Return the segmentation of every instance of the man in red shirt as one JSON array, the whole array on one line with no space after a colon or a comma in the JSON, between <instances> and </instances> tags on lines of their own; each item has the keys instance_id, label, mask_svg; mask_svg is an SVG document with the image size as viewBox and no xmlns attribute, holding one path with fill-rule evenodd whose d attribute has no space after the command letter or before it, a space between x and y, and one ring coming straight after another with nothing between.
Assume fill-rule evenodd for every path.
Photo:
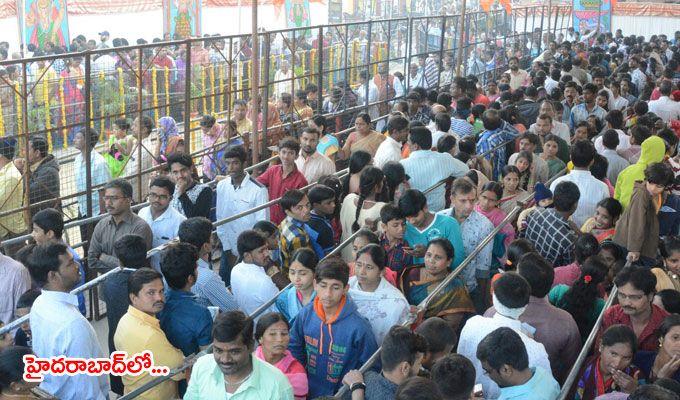
<instances>
[{"instance_id":1,"label":"man in red shirt","mask_svg":"<svg viewBox=\"0 0 680 400\"><path fill-rule=\"evenodd\" d=\"M652 303L655 292L656 278L650 269L638 266L631 266L623 269L615 278L615 283L618 288L617 296L619 304L611 307L605 311L601 328L599 333L600 335L609 327L616 324L622 324L630 327L635 333L638 339L638 350L657 351L659 344L657 334L657 330L668 313Z\"/></svg>"},{"instance_id":2,"label":"man in red shirt","mask_svg":"<svg viewBox=\"0 0 680 400\"><path fill-rule=\"evenodd\" d=\"M287 191L293 189L299 189L307 185L308 183L303 174L297 168L295 162L298 156L300 149L300 145L298 141L291 137L285 137L279 144L279 157L281 164L271 166L261 175L256 179L261 183L267 187L270 201L281 197ZM286 215L278 203L270 207L270 218L272 223L279 225Z\"/></svg>"}]
</instances>

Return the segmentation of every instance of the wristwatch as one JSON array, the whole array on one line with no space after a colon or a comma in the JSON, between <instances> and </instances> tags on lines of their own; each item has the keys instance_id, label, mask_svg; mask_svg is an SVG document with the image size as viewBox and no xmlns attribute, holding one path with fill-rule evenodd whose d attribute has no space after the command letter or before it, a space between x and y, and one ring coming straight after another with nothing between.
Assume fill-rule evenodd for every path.
<instances>
[{"instance_id":1,"label":"wristwatch","mask_svg":"<svg viewBox=\"0 0 680 400\"><path fill-rule=\"evenodd\" d=\"M350 392L352 393L356 390L360 390L358 389L365 390L366 388L366 387L365 383L361 382L356 382L352 384L350 388Z\"/></svg>"}]
</instances>

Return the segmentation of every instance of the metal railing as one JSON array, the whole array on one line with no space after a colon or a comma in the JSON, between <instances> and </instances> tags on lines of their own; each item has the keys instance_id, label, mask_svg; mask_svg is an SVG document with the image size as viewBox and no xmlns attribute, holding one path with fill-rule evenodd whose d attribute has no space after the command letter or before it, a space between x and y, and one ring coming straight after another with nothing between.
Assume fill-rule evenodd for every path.
<instances>
[{"instance_id":1,"label":"metal railing","mask_svg":"<svg viewBox=\"0 0 680 400\"><path fill-rule=\"evenodd\" d=\"M416 306L419 313L425 311L432 300L436 296L462 272L474 259L494 238L504 226L514 220L518 213L524 209L525 205L517 205L506 216L477 246L452 272L429 293L427 297ZM370 357L359 370L363 375L378 359L382 346L381 346ZM341 398L350 388L344 384L334 397ZM545 184L549 186L551 182L567 171L564 169L554 176ZM532 198L534 193L532 192L527 194L521 202L525 203ZM410 320L403 323L404 327L409 325L414 321ZM433 186L438 186L444 183L440 182Z\"/></svg>"}]
</instances>

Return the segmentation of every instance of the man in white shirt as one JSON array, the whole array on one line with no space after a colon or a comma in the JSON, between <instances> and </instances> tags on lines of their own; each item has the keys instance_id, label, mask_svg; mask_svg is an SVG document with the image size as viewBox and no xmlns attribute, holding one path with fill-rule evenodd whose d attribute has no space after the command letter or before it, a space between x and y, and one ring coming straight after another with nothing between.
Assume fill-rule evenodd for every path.
<instances>
[{"instance_id":1,"label":"man in white shirt","mask_svg":"<svg viewBox=\"0 0 680 400\"><path fill-rule=\"evenodd\" d=\"M560 121L555 115L555 110L553 104L548 100L544 100L541 104L539 111L539 115L548 114L552 119L552 123L550 133L554 134L563 139L566 143L570 143L571 139L570 130L568 125ZM538 120L529 127L529 131L533 132L540 136L541 134L537 129Z\"/></svg>"},{"instance_id":2,"label":"man in white shirt","mask_svg":"<svg viewBox=\"0 0 680 400\"><path fill-rule=\"evenodd\" d=\"M526 132L519 136L520 151L527 151L533 155L531 166L531 172L532 182L539 182L544 183L548 181L549 177L549 168L547 162L541 158L538 154L535 154L535 150L540 144L540 139L534 132ZM509 157L508 165L514 165L520 153L514 153Z\"/></svg>"},{"instance_id":3,"label":"man in white shirt","mask_svg":"<svg viewBox=\"0 0 680 400\"><path fill-rule=\"evenodd\" d=\"M373 80L370 80L368 72L364 70L365 71L360 71L359 78L360 76L360 86L356 89L357 97L357 104L360 106L365 106L378 102L378 89ZM372 120L379 118L379 110L377 105L368 106L368 113Z\"/></svg>"},{"instance_id":4,"label":"man in white shirt","mask_svg":"<svg viewBox=\"0 0 680 400\"><path fill-rule=\"evenodd\" d=\"M602 136L601 142L605 150L599 153L606 158L608 162L607 177L612 185L615 186L617 181L618 175L631 164L628 161L619 155L616 150L619 144L619 136L617 130L609 129Z\"/></svg>"},{"instance_id":5,"label":"man in white shirt","mask_svg":"<svg viewBox=\"0 0 680 400\"><path fill-rule=\"evenodd\" d=\"M243 261L236 265L231 272L231 289L241 310L250 315L265 303L277 295L279 291L264 269L270 262L269 250L266 239L256 231L248 230L243 232L238 236L237 247ZM278 311L273 303L264 312L273 312Z\"/></svg>"},{"instance_id":6,"label":"man in white shirt","mask_svg":"<svg viewBox=\"0 0 680 400\"><path fill-rule=\"evenodd\" d=\"M152 247L155 248L176 238L180 224L187 218L170 205L175 188L175 184L165 176L158 176L151 181L148 195L149 205L143 208L139 211L138 216L147 222L153 233L153 238ZM160 253L156 253L150 259L150 264L156 271L160 272Z\"/></svg>"},{"instance_id":7,"label":"man in white shirt","mask_svg":"<svg viewBox=\"0 0 680 400\"><path fill-rule=\"evenodd\" d=\"M423 71L421 71L418 65L414 63L411 63L409 69L409 76L407 77L408 87L409 90L418 87L426 87L425 77L424 76Z\"/></svg>"},{"instance_id":8,"label":"man in white shirt","mask_svg":"<svg viewBox=\"0 0 680 400\"><path fill-rule=\"evenodd\" d=\"M6 324L14 320L15 316L16 305L19 300L20 296L31 288L31 279L28 270L19 262L3 254L0 254L0 291L3 295L0 298L0 321Z\"/></svg>"},{"instance_id":9,"label":"man in white shirt","mask_svg":"<svg viewBox=\"0 0 680 400\"><path fill-rule=\"evenodd\" d=\"M624 111L629 104L629 100L621 95L621 86L620 82L616 81L612 81L610 85L611 89L612 95L610 99L610 110L617 110Z\"/></svg>"},{"instance_id":10,"label":"man in white shirt","mask_svg":"<svg viewBox=\"0 0 680 400\"><path fill-rule=\"evenodd\" d=\"M282 93L286 93L291 94L292 88L292 79L293 75L292 70L289 69L289 63L287 59L282 59L280 63L280 68L275 72L274 81L274 95L278 100Z\"/></svg>"},{"instance_id":11,"label":"man in white shirt","mask_svg":"<svg viewBox=\"0 0 680 400\"><path fill-rule=\"evenodd\" d=\"M91 177L90 182L93 189L90 193L81 195L77 197L79 218L85 218L98 215L100 214L100 193L104 189L101 187L112 179L106 160L94 148L98 140L99 134L92 127L85 130L76 132L74 138L74 146L79 152L74 158L76 189L77 192L88 192L88 187L86 177L86 164L88 163L86 155L89 152L89 159ZM96 222L80 226L81 240L86 241L90 239ZM91 197L91 214L88 209L88 197ZM89 136L89 149L86 145L86 135ZM86 254L88 247L87 245L83 247Z\"/></svg>"},{"instance_id":12,"label":"man in white shirt","mask_svg":"<svg viewBox=\"0 0 680 400\"><path fill-rule=\"evenodd\" d=\"M387 137L379 146L376 152L372 163L377 167L382 169L385 164L390 161L399 162L401 158L402 147L408 136L409 130L409 121L405 118L398 115L394 115L389 118L387 124Z\"/></svg>"},{"instance_id":13,"label":"man in white shirt","mask_svg":"<svg viewBox=\"0 0 680 400\"><path fill-rule=\"evenodd\" d=\"M223 156L228 177L218 183L217 188L216 218L218 222L226 218L264 204L268 202L268 189L244 171L244 165L248 155L242 146L233 146L226 149ZM249 214L233 221L218 225L216 230L222 244L222 253L220 269L220 275L228 287L230 281L231 270L237 259L237 239L242 232L249 229L260 220L269 220L269 212L267 207L256 212Z\"/></svg>"},{"instance_id":14,"label":"man in white shirt","mask_svg":"<svg viewBox=\"0 0 680 400\"><path fill-rule=\"evenodd\" d=\"M431 151L432 145L432 135L426 127L415 127L410 130L408 141L411 151L409 158L400 161L410 179L411 188L424 191L440 181L450 177L457 178L465 175L469 170L466 164L454 158L448 153L440 153ZM440 186L426 194L427 203L431 212L441 211L445 205L445 184Z\"/></svg>"},{"instance_id":15,"label":"man in white shirt","mask_svg":"<svg viewBox=\"0 0 680 400\"><path fill-rule=\"evenodd\" d=\"M509 70L505 71L505 73L510 74L511 78L509 83L512 90L516 90L519 88L528 84L529 75L526 71L519 68L519 58L512 56L508 62Z\"/></svg>"},{"instance_id":16,"label":"man in white shirt","mask_svg":"<svg viewBox=\"0 0 680 400\"><path fill-rule=\"evenodd\" d=\"M680 120L680 102L674 101L670 98L672 90L672 82L668 81L663 81L659 86L659 91L661 96L658 100L650 101L649 104L649 111L654 113L662 119L667 125L672 120Z\"/></svg>"},{"instance_id":17,"label":"man in white shirt","mask_svg":"<svg viewBox=\"0 0 680 400\"><path fill-rule=\"evenodd\" d=\"M604 199L610 197L608 186L603 182L593 177L589 169L592 164L596 152L593 144L589 141L578 141L572 145L570 152L571 160L574 165L574 169L568 174L558 178L552 183L550 188L553 193L558 184L562 182L569 181L577 185L580 192L587 195L580 196L576 210L570 219L579 227L583 225L587 219L594 215L598 203Z\"/></svg>"},{"instance_id":18,"label":"man in white shirt","mask_svg":"<svg viewBox=\"0 0 680 400\"><path fill-rule=\"evenodd\" d=\"M476 382L483 384L484 399L497 399L500 394L500 387L485 373L480 360L476 357L478 344L490 333L501 327L510 328L519 334L527 350L530 367L539 367L551 372L550 362L544 345L536 341L532 338L535 328L518 320L529 303L531 289L529 284L523 277L512 271L504 274L494 283L493 302L496 314L489 318L477 315L467 321L461 332L457 350L457 353L471 360L475 368L476 374Z\"/></svg>"},{"instance_id":19,"label":"man in white shirt","mask_svg":"<svg viewBox=\"0 0 680 400\"><path fill-rule=\"evenodd\" d=\"M301 133L299 138L301 151L298 157L295 161L297 167L309 183L317 182L321 177L331 175L336 172L335 163L326 156L321 154L316 150L319 142L320 133L316 128L305 127Z\"/></svg>"},{"instance_id":20,"label":"man in white shirt","mask_svg":"<svg viewBox=\"0 0 680 400\"><path fill-rule=\"evenodd\" d=\"M36 247L29 259L29 271L32 278L42 289L42 293L36 300L31 308L30 319L33 350L37 357L46 358L62 356L88 359L105 357L95 332L91 325L79 311L77 297L69 293L80 280L80 271L66 244L51 242ZM109 390L109 381L106 374L95 376L81 374L57 376L46 374L40 387L57 398L64 399L90 399L103 400L108 398Z\"/></svg>"},{"instance_id":21,"label":"man in white shirt","mask_svg":"<svg viewBox=\"0 0 680 400\"><path fill-rule=\"evenodd\" d=\"M622 111L617 110L613 110L606 114L605 120L607 124L605 130L614 130L618 136L618 143L615 151L625 151L631 147L630 138L622 129L624 125L624 116ZM603 143L604 135L600 135L594 139L595 148L598 154L603 155L606 150L606 148Z\"/></svg>"}]
</instances>

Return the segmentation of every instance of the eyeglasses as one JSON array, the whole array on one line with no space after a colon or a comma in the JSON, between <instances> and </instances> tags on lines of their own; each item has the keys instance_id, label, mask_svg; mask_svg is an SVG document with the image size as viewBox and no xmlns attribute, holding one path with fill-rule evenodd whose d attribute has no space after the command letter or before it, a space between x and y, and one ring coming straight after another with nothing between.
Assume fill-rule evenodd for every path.
<instances>
[{"instance_id":1,"label":"eyeglasses","mask_svg":"<svg viewBox=\"0 0 680 400\"><path fill-rule=\"evenodd\" d=\"M168 195L161 195L154 193L149 193L148 196L149 199L152 200L156 199L165 200L169 199L170 196Z\"/></svg>"}]
</instances>

